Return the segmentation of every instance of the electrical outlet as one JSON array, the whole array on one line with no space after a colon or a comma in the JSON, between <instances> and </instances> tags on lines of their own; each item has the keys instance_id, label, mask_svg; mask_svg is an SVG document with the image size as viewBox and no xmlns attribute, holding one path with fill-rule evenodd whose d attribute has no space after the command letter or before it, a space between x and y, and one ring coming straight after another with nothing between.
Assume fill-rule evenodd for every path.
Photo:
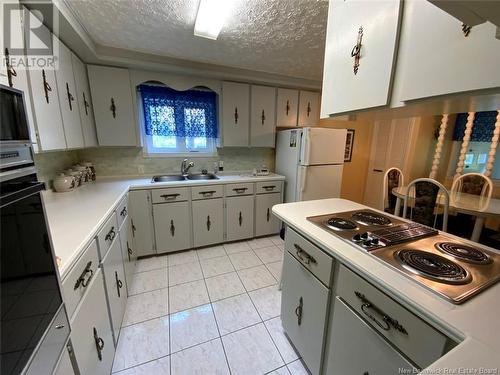
<instances>
[{"instance_id":1,"label":"electrical outlet","mask_svg":"<svg viewBox=\"0 0 500 375\"><path fill-rule=\"evenodd\" d=\"M223 171L224 167L224 162L223 160L219 160L219 171Z\"/></svg>"},{"instance_id":2,"label":"electrical outlet","mask_svg":"<svg viewBox=\"0 0 500 375\"><path fill-rule=\"evenodd\" d=\"M144 174L144 166L142 165L138 165L138 173L140 174Z\"/></svg>"}]
</instances>

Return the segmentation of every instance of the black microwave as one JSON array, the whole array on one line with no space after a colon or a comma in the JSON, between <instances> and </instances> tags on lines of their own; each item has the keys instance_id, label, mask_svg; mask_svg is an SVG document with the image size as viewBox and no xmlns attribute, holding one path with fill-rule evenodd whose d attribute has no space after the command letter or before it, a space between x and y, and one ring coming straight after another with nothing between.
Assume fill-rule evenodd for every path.
<instances>
[{"instance_id":1,"label":"black microwave","mask_svg":"<svg viewBox=\"0 0 500 375\"><path fill-rule=\"evenodd\" d=\"M2 143L7 142L21 142L25 143L30 142L29 129L26 114L26 105L24 99L23 92L19 90L3 85L0 85L0 140Z\"/></svg>"}]
</instances>

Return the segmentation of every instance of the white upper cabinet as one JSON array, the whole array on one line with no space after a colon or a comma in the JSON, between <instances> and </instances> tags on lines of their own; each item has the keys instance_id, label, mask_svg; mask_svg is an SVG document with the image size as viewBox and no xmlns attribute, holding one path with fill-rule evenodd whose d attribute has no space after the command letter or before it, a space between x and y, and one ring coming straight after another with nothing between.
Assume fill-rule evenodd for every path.
<instances>
[{"instance_id":1,"label":"white upper cabinet","mask_svg":"<svg viewBox=\"0 0 500 375\"><path fill-rule=\"evenodd\" d=\"M402 30L401 43L398 60L398 77L401 76L401 93L398 99L402 101L467 91L500 87L499 65L500 61L500 40L495 38L496 27L488 22L472 27L468 34L462 30L462 22L453 17L434 5L426 1L413 1L405 1L404 26Z\"/></svg>"},{"instance_id":2,"label":"white upper cabinet","mask_svg":"<svg viewBox=\"0 0 500 375\"><path fill-rule=\"evenodd\" d=\"M250 86L247 84L228 82L223 82L222 89L222 118L223 140L223 145L235 147L242 146L249 146L249 128Z\"/></svg>"},{"instance_id":3,"label":"white upper cabinet","mask_svg":"<svg viewBox=\"0 0 500 375\"><path fill-rule=\"evenodd\" d=\"M299 96L298 126L316 126L319 124L320 102L320 94L317 92L304 91L300 91Z\"/></svg>"},{"instance_id":4,"label":"white upper cabinet","mask_svg":"<svg viewBox=\"0 0 500 375\"><path fill-rule=\"evenodd\" d=\"M274 148L275 142L276 109L276 89L273 87L251 85L251 103L250 122L251 120L250 130L251 140L250 145L253 147L269 147Z\"/></svg>"},{"instance_id":5,"label":"white upper cabinet","mask_svg":"<svg viewBox=\"0 0 500 375\"><path fill-rule=\"evenodd\" d=\"M387 105L389 101L398 34L401 9L401 2L397 0L374 1L366 0L330 0L326 40L321 110L321 117L326 117L333 114ZM433 61L435 53L443 46L432 42L433 52L425 55L419 55L414 63L419 64L424 60ZM422 31L430 25L426 21L422 26L411 30L423 42L428 43L435 40L433 36L422 38Z\"/></svg>"},{"instance_id":6,"label":"white upper cabinet","mask_svg":"<svg viewBox=\"0 0 500 375\"><path fill-rule=\"evenodd\" d=\"M84 144L85 147L95 147L98 145L94 119L93 107L92 104L89 84L85 64L74 54L72 54L72 61L76 90L75 97L77 97L80 115Z\"/></svg>"},{"instance_id":7,"label":"white upper cabinet","mask_svg":"<svg viewBox=\"0 0 500 375\"><path fill-rule=\"evenodd\" d=\"M55 73L53 69L34 69L28 71L31 95L36 126L38 132L39 148L44 151L66 149L66 142L61 113L56 77ZM43 25L37 29L38 37L48 43L52 43L52 37L50 31ZM32 14L31 17L36 17Z\"/></svg>"},{"instance_id":8,"label":"white upper cabinet","mask_svg":"<svg viewBox=\"0 0 500 375\"><path fill-rule=\"evenodd\" d=\"M276 107L277 118L276 125L279 127L296 127L297 125L298 104L299 94L299 90L290 89L286 89L278 88L277 93L277 109Z\"/></svg>"},{"instance_id":9,"label":"white upper cabinet","mask_svg":"<svg viewBox=\"0 0 500 375\"><path fill-rule=\"evenodd\" d=\"M100 146L138 146L136 123L136 119L134 113L129 71L126 69L89 65L88 69L90 85L92 96L98 141Z\"/></svg>"},{"instance_id":10,"label":"white upper cabinet","mask_svg":"<svg viewBox=\"0 0 500 375\"><path fill-rule=\"evenodd\" d=\"M57 90L59 94L60 105L67 148L80 148L84 147L84 143L80 118L80 114L73 70L71 52L57 37L53 36L53 43L58 53L58 67L56 71Z\"/></svg>"}]
</instances>

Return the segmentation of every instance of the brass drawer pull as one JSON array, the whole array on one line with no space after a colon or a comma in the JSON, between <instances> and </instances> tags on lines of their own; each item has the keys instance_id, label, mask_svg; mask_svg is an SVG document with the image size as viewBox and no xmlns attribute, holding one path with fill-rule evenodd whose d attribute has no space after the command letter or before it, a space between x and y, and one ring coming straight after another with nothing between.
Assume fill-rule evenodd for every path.
<instances>
[{"instance_id":1,"label":"brass drawer pull","mask_svg":"<svg viewBox=\"0 0 500 375\"><path fill-rule=\"evenodd\" d=\"M124 206L120 213L120 216L125 217L127 214L127 208L125 207Z\"/></svg>"},{"instance_id":2,"label":"brass drawer pull","mask_svg":"<svg viewBox=\"0 0 500 375\"><path fill-rule=\"evenodd\" d=\"M214 190L210 191L202 191L198 193L204 197L210 197L212 196L217 192Z\"/></svg>"},{"instance_id":3,"label":"brass drawer pull","mask_svg":"<svg viewBox=\"0 0 500 375\"><path fill-rule=\"evenodd\" d=\"M99 361L102 361L102 351L104 348L104 340L98 336L97 328L93 327L93 332L95 344Z\"/></svg>"},{"instance_id":4,"label":"brass drawer pull","mask_svg":"<svg viewBox=\"0 0 500 375\"><path fill-rule=\"evenodd\" d=\"M316 264L317 262L314 257L313 257L300 247L299 245L295 244L294 245L294 246L296 250L296 254L299 259L304 263L307 265L311 264Z\"/></svg>"},{"instance_id":5,"label":"brass drawer pull","mask_svg":"<svg viewBox=\"0 0 500 375\"><path fill-rule=\"evenodd\" d=\"M108 241L112 242L116 236L116 234L114 226L113 226L107 234L106 233L105 240Z\"/></svg>"},{"instance_id":6,"label":"brass drawer pull","mask_svg":"<svg viewBox=\"0 0 500 375\"><path fill-rule=\"evenodd\" d=\"M366 298L364 294L363 294L358 291L354 291L355 295L360 299L362 303L361 308L362 312L372 321L385 331L390 331L391 327L405 335L409 335L408 334L407 330L396 320L384 313L381 309L374 305ZM382 317L382 322L378 319L372 314L368 311L371 309L378 315Z\"/></svg>"},{"instance_id":7,"label":"brass drawer pull","mask_svg":"<svg viewBox=\"0 0 500 375\"><path fill-rule=\"evenodd\" d=\"M182 194L177 193L173 194L164 194L159 196L163 198L166 200L173 200L177 198L177 197L181 195Z\"/></svg>"},{"instance_id":8,"label":"brass drawer pull","mask_svg":"<svg viewBox=\"0 0 500 375\"><path fill-rule=\"evenodd\" d=\"M299 305L296 307L295 312L295 313L297 317L297 322L299 326L301 325L303 309L303 299L301 296L299 299Z\"/></svg>"},{"instance_id":9,"label":"brass drawer pull","mask_svg":"<svg viewBox=\"0 0 500 375\"><path fill-rule=\"evenodd\" d=\"M276 187L276 185L269 185L267 186L262 186L263 189L267 191L273 191Z\"/></svg>"},{"instance_id":10,"label":"brass drawer pull","mask_svg":"<svg viewBox=\"0 0 500 375\"><path fill-rule=\"evenodd\" d=\"M233 188L232 190L239 194L239 193L243 193L247 190L249 189L245 187L241 188Z\"/></svg>"},{"instance_id":11,"label":"brass drawer pull","mask_svg":"<svg viewBox=\"0 0 500 375\"><path fill-rule=\"evenodd\" d=\"M88 286L89 283L93 276L93 270L91 269L92 261L89 261L86 266L85 268L77 280L74 286L74 290L77 290L80 286L84 287L84 288ZM89 274L89 275L86 279L87 274Z\"/></svg>"}]
</instances>

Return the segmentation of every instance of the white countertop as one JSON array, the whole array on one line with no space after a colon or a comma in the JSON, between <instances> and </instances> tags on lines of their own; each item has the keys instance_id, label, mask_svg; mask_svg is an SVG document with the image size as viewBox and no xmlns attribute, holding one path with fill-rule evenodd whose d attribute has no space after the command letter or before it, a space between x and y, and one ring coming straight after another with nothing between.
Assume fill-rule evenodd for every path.
<instances>
[{"instance_id":1,"label":"white countertop","mask_svg":"<svg viewBox=\"0 0 500 375\"><path fill-rule=\"evenodd\" d=\"M451 337L462 342L423 372L427 374L480 374L481 369L496 369L492 374L500 374L500 282L460 305L454 305L428 290L389 267L376 258L356 248L305 219L310 216L367 208L351 201L340 199L321 200L275 205L272 212L286 223L356 272L411 310L443 330ZM464 372L471 368L471 372Z\"/></svg>"},{"instance_id":2,"label":"white countertop","mask_svg":"<svg viewBox=\"0 0 500 375\"><path fill-rule=\"evenodd\" d=\"M44 191L43 196L48 222L55 253L58 258L59 270L62 280L81 255L105 221L129 190L148 189L171 187L221 184L265 181L274 180L285 180L284 176L271 173L267 176L253 176L249 174L230 175L220 174L218 180L192 180L151 183L151 177L123 178L100 178L96 182L81 186L73 191L62 193L57 193L50 191Z\"/></svg>"}]
</instances>

